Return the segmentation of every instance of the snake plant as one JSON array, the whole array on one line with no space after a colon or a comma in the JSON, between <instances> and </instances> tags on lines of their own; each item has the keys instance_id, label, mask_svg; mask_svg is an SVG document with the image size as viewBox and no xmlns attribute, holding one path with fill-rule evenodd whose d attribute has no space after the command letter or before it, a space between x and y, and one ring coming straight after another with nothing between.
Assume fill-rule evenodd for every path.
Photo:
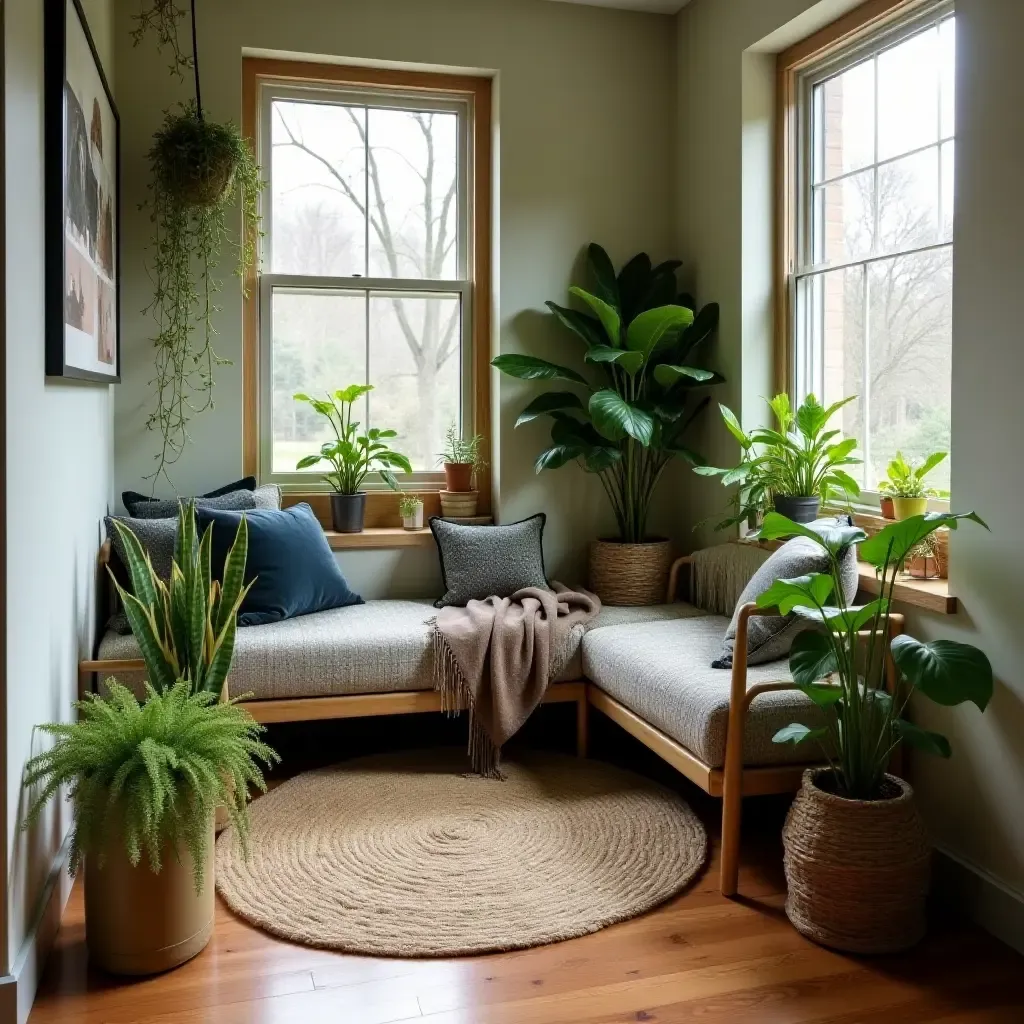
<instances>
[{"instance_id":1,"label":"snake plant","mask_svg":"<svg viewBox=\"0 0 1024 1024\"><path fill-rule=\"evenodd\" d=\"M211 578L212 525L197 539L194 500L180 506L171 577L166 583L155 573L148 555L130 528L115 520L124 548L133 591L129 592L114 580L133 633L139 644L151 684L160 694L170 690L178 680L184 680L192 692L221 693L233 656L238 610L252 583L243 585L247 551L247 523L243 516L225 562L222 582Z\"/></svg>"}]
</instances>

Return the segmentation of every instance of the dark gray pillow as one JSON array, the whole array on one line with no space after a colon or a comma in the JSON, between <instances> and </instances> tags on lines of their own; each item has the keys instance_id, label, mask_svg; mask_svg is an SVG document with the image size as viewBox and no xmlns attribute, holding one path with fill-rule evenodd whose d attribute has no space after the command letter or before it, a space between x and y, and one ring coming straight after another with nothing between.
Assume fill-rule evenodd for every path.
<instances>
[{"instance_id":1,"label":"dark gray pillow","mask_svg":"<svg viewBox=\"0 0 1024 1024\"><path fill-rule=\"evenodd\" d=\"M257 508L257 501L254 490L239 490L210 498L201 497L195 498L196 507L227 511L245 511ZM153 520L176 517L179 509L179 498L165 499L135 504L133 519ZM181 498L180 502L187 502L190 498Z\"/></svg>"},{"instance_id":2,"label":"dark gray pillow","mask_svg":"<svg viewBox=\"0 0 1024 1024\"><path fill-rule=\"evenodd\" d=\"M247 476L196 496L204 499L218 497L241 490L252 491L256 489L257 482L255 476ZM130 516L137 517L142 515L137 510L137 506L153 502L166 500L157 498L130 490L124 490L122 494L122 503ZM176 515L175 507L168 515ZM151 515L145 518L153 518Z\"/></svg>"},{"instance_id":3,"label":"dark gray pillow","mask_svg":"<svg viewBox=\"0 0 1024 1024\"><path fill-rule=\"evenodd\" d=\"M467 526L449 522L437 517L431 518L429 524L437 544L445 593L434 605L439 608L451 605L464 606L471 600L482 600L490 596L507 597L525 587L547 587L543 556L542 539L546 516L539 514L519 522L500 526Z\"/></svg>"},{"instance_id":4,"label":"dark gray pillow","mask_svg":"<svg viewBox=\"0 0 1024 1024\"><path fill-rule=\"evenodd\" d=\"M724 639L721 653L712 663L712 668L731 668L739 609L746 603L753 602L779 579L789 579L808 574L829 572L828 554L810 538L796 537L789 540L773 553L754 574L740 595ZM794 614L786 616L753 616L748 621L748 664L755 665L777 660L788 656L794 638L801 630L812 627L812 623ZM849 603L854 601L859 587L859 574L855 544L847 550L840 567L845 600ZM836 527L836 518L831 518L807 524L812 531L819 527Z\"/></svg>"},{"instance_id":5,"label":"dark gray pillow","mask_svg":"<svg viewBox=\"0 0 1024 1024\"><path fill-rule=\"evenodd\" d=\"M118 583L130 590L130 578L128 574L126 553L119 533L113 525L116 520L129 527L135 534L143 548L148 553L155 572L164 582L170 579L177 528L177 518L156 519L106 516L104 522L107 536L111 542L114 556L111 561L111 568ZM121 634L127 634L132 631L123 610L119 610L108 622L109 628Z\"/></svg>"}]
</instances>

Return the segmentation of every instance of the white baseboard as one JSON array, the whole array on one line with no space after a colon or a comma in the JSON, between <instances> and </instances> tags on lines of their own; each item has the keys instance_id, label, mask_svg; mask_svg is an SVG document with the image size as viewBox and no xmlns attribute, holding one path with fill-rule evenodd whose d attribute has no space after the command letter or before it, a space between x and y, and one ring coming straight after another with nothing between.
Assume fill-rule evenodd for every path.
<instances>
[{"instance_id":1,"label":"white baseboard","mask_svg":"<svg viewBox=\"0 0 1024 1024\"><path fill-rule=\"evenodd\" d=\"M0 977L0 1024L26 1024L30 1013L46 961L55 940L72 885L67 869L70 847L70 836L64 843L55 857L40 900L38 913L14 962L11 973Z\"/></svg>"},{"instance_id":2,"label":"white baseboard","mask_svg":"<svg viewBox=\"0 0 1024 1024\"><path fill-rule=\"evenodd\" d=\"M1011 889L984 869L940 846L937 850L934 863L935 891L938 897L952 904L990 933L1019 952L1024 953L1024 894Z\"/></svg>"}]
</instances>

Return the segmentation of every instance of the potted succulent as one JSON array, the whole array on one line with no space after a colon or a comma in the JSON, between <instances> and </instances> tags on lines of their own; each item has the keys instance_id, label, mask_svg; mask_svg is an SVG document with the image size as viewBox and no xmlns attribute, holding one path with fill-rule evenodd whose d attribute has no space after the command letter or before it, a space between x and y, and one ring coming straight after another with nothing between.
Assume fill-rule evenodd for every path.
<instances>
[{"instance_id":1,"label":"potted succulent","mask_svg":"<svg viewBox=\"0 0 1024 1024\"><path fill-rule=\"evenodd\" d=\"M918 465L914 460L908 460L898 451L895 458L887 465L887 479L880 482L879 488L884 497L892 498L893 518L901 520L910 516L924 514L927 510L927 504L930 497L948 497L948 492L927 487L923 479L946 458L949 453L943 452L933 452Z\"/></svg>"},{"instance_id":2,"label":"potted succulent","mask_svg":"<svg viewBox=\"0 0 1024 1024\"><path fill-rule=\"evenodd\" d=\"M476 514L479 494L475 489L477 473L485 464L481 454L481 450L484 440L481 434L467 439L462 438L455 423L451 423L446 431L444 450L437 459L444 467L446 486L440 494L443 515L451 517L470 517Z\"/></svg>"},{"instance_id":3,"label":"potted succulent","mask_svg":"<svg viewBox=\"0 0 1024 1024\"><path fill-rule=\"evenodd\" d=\"M697 465L693 470L700 475L721 476L724 486L739 484L738 514L719 524L719 530L748 518L751 512L760 512L770 500L775 511L801 524L816 520L822 502L858 496L860 486L842 467L861 463L851 454L857 447L856 438L839 439L839 430L825 430L830 418L855 396L848 397L824 408L811 393L794 412L787 394L781 393L768 402L777 424L777 429L763 427L746 434L734 413L722 404L720 409L725 425L741 446L741 463L729 469Z\"/></svg>"},{"instance_id":4,"label":"potted succulent","mask_svg":"<svg viewBox=\"0 0 1024 1024\"><path fill-rule=\"evenodd\" d=\"M277 755L259 739L262 729L243 707L222 698L223 683L233 656L236 615L245 591L241 586L247 545L244 519L226 562L223 587L210 576L210 530L197 542L191 504L181 514L170 583L158 579L134 534L121 525L134 592L119 591L148 668L144 702L113 679L107 679L104 695L92 694L77 705L79 721L41 726L57 742L27 763L25 786L40 787L31 802L25 826L36 820L52 796L66 786L76 809L69 866L73 874L85 863L86 936L91 962L106 971L125 974L146 974L171 969L203 950L212 933L214 916L213 847L215 813L222 807L244 843L248 827L247 804L249 788L266 789L259 763L270 765Z\"/></svg>"},{"instance_id":5,"label":"potted succulent","mask_svg":"<svg viewBox=\"0 0 1024 1024\"><path fill-rule=\"evenodd\" d=\"M403 528L407 530L417 530L423 528L423 512L424 508L423 501L417 496L403 493L400 497L399 504L399 511L402 521Z\"/></svg>"},{"instance_id":6,"label":"potted succulent","mask_svg":"<svg viewBox=\"0 0 1024 1024\"><path fill-rule=\"evenodd\" d=\"M363 396L373 390L373 385L354 385L338 390L322 399L300 393L294 394L294 399L309 405L330 423L336 439L322 443L319 453L305 456L298 461L296 468L302 470L326 461L332 468L323 478L332 488L331 500L332 522L335 531L345 533L361 533L364 524L366 492L360 489L367 475L376 469L385 484L393 490L399 490L393 470L400 469L408 474L412 472L411 464L406 456L392 450L386 442L398 434L392 429L369 428L364 434L359 432L360 423L353 419L354 404Z\"/></svg>"},{"instance_id":7,"label":"potted succulent","mask_svg":"<svg viewBox=\"0 0 1024 1024\"><path fill-rule=\"evenodd\" d=\"M491 362L503 373L522 380L565 382L571 390L546 391L529 402L515 422L518 428L541 417L551 417L550 441L535 461L537 473L572 463L597 476L613 509L619 535L593 542L590 553L590 586L606 604L651 604L663 601L671 553L670 542L647 533L652 498L667 465L678 457L699 465L703 460L685 444L688 431L710 400L700 390L723 380L716 372L693 365L692 358L718 326L718 305L712 303L697 312L693 297L679 293L675 275L680 261L672 260L654 266L645 252L633 257L617 275L605 250L594 243L587 250L593 292L575 286L569 290L589 311L546 303L559 322L584 342L583 367L597 375L597 381L569 366L524 354L501 354Z\"/></svg>"},{"instance_id":8,"label":"potted succulent","mask_svg":"<svg viewBox=\"0 0 1024 1024\"><path fill-rule=\"evenodd\" d=\"M838 527L819 533L776 513L768 513L759 536L769 540L803 536L825 549L832 571L778 581L758 599L758 605L811 619L819 627L798 634L791 648L790 669L794 682L820 710L822 725L789 724L774 736L775 743L817 743L828 767L806 771L783 832L788 893L786 913L800 932L826 945L851 952L882 953L910 947L924 935L929 862L927 835L914 805L912 787L887 771L892 754L902 742L928 754L950 757L950 744L944 736L921 728L902 716L914 695L951 707L969 701L984 711L993 693L992 668L983 651L950 639L924 643L904 634L888 642L894 674L893 685L887 687L889 667L884 653L890 633L890 613L896 579L907 555L940 527L955 529L964 518L985 525L974 512L963 515L936 513L913 516L887 526L870 538L857 527ZM874 566L881 582L881 596L864 606L846 606L839 572L843 554L851 544L859 544L858 557Z\"/></svg>"}]
</instances>

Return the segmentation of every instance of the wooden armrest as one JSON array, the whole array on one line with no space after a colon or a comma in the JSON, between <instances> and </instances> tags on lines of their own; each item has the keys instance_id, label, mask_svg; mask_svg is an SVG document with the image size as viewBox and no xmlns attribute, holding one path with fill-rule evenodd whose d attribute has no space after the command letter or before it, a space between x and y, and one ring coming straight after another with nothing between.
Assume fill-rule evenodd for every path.
<instances>
[{"instance_id":1,"label":"wooden armrest","mask_svg":"<svg viewBox=\"0 0 1024 1024\"><path fill-rule=\"evenodd\" d=\"M666 596L666 603L671 604L677 600L678 582L679 571L685 565L693 564L693 557L688 555L677 558L671 565Z\"/></svg>"}]
</instances>

